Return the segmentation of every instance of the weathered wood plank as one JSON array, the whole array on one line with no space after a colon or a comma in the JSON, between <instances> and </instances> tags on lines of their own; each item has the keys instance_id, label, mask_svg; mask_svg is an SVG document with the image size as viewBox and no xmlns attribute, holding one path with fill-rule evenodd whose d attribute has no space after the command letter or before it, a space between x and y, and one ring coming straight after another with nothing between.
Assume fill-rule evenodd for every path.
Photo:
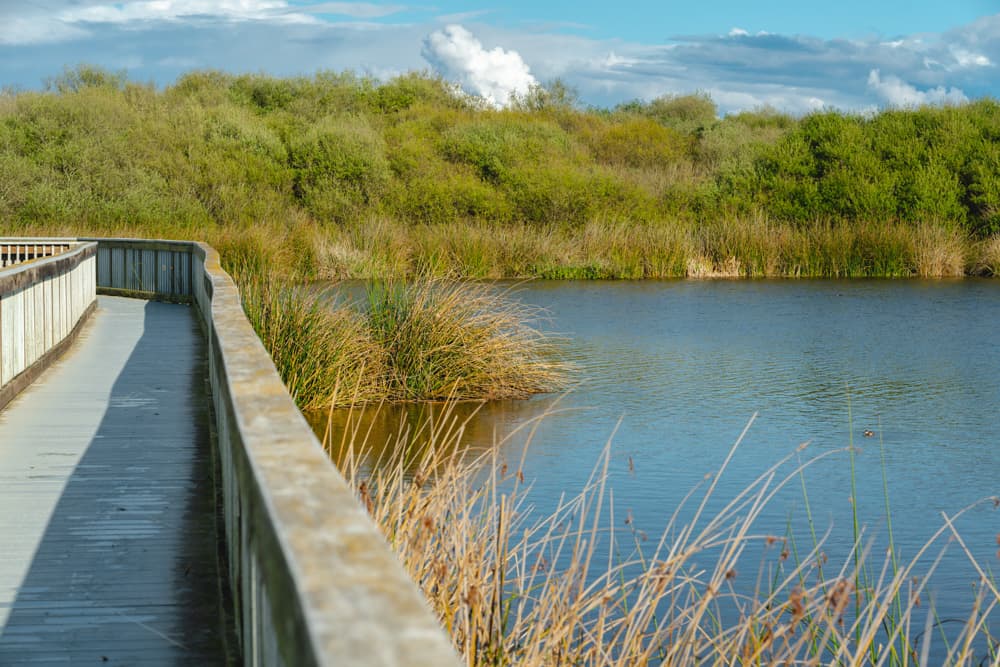
<instances>
[{"instance_id":1,"label":"weathered wood plank","mask_svg":"<svg viewBox=\"0 0 1000 667\"><path fill-rule=\"evenodd\" d=\"M217 521L207 400L205 395L206 355L200 331L189 307L101 296L99 308L67 355L0 413L0 617L0 665L71 664L213 665L233 662L225 650L230 631L224 624L219 582Z\"/></svg>"}]
</instances>

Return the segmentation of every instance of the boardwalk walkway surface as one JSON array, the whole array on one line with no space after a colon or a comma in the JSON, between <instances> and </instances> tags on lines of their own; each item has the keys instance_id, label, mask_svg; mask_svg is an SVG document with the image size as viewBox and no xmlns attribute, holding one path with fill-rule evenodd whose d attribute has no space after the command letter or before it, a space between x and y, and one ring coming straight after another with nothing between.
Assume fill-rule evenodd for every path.
<instances>
[{"instance_id":1,"label":"boardwalk walkway surface","mask_svg":"<svg viewBox=\"0 0 1000 667\"><path fill-rule=\"evenodd\" d=\"M218 536L205 382L206 356L204 341L190 307L102 296L97 310L67 354L0 413L0 665L229 665L227 656L217 560Z\"/></svg>"}]
</instances>

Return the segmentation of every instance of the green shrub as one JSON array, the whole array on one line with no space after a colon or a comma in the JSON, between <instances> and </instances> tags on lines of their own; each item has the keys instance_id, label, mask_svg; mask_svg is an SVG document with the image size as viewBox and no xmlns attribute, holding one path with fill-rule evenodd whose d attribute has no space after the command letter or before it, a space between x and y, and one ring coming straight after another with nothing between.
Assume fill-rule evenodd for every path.
<instances>
[{"instance_id":1,"label":"green shrub","mask_svg":"<svg viewBox=\"0 0 1000 667\"><path fill-rule=\"evenodd\" d=\"M1000 166L1000 145L995 141L980 140L970 147L961 167L958 175L964 189L964 203L969 213L971 231L981 238L1000 233Z\"/></svg>"},{"instance_id":2,"label":"green shrub","mask_svg":"<svg viewBox=\"0 0 1000 667\"><path fill-rule=\"evenodd\" d=\"M644 115L667 127L686 133L691 133L712 125L717 119L717 109L715 104L705 92L686 95L665 95L648 102L634 101L619 105L618 110Z\"/></svg>"},{"instance_id":3,"label":"green shrub","mask_svg":"<svg viewBox=\"0 0 1000 667\"><path fill-rule=\"evenodd\" d=\"M648 118L627 117L615 118L610 122L594 123L584 137L591 149L596 160L609 164L643 168L662 168L682 158L687 150L688 142L681 133L666 127Z\"/></svg>"},{"instance_id":4,"label":"green shrub","mask_svg":"<svg viewBox=\"0 0 1000 667\"><path fill-rule=\"evenodd\" d=\"M443 154L450 160L472 165L483 180L498 183L509 178L511 170L518 165L565 159L569 156L570 143L564 131L556 125L511 112L492 113L482 112L488 115L486 119L455 128L445 133L442 144Z\"/></svg>"},{"instance_id":5,"label":"green shrub","mask_svg":"<svg viewBox=\"0 0 1000 667\"><path fill-rule=\"evenodd\" d=\"M290 146L290 159L295 172L296 194L318 218L342 219L346 212L344 208L351 204L362 205L375 203L384 190L391 176L382 136L364 117L356 116L340 117L330 116L321 120Z\"/></svg>"},{"instance_id":6,"label":"green shrub","mask_svg":"<svg viewBox=\"0 0 1000 667\"><path fill-rule=\"evenodd\" d=\"M67 67L61 75L47 79L45 83L46 90L62 93L75 93L87 88L100 88L117 91L124 90L128 80L127 74L124 70L113 72L98 66L83 64L72 68Z\"/></svg>"},{"instance_id":7,"label":"green shrub","mask_svg":"<svg viewBox=\"0 0 1000 667\"><path fill-rule=\"evenodd\" d=\"M427 268L439 274L589 276L675 275L689 263L706 276L730 272L734 256L748 274L833 275L886 272L952 273L960 259L976 272L979 243L1000 233L1000 104L990 98L963 105L854 115L823 110L797 119L766 108L719 117L707 95L673 96L622 105L616 110L582 108L569 90L550 84L504 112L475 105L439 78L414 72L383 82L347 71L288 78L203 71L188 73L163 90L84 65L50 81L47 92L0 92L0 224L19 233L121 233L209 238L262 230L283 248L275 260L296 268L307 255L310 275L387 275ZM656 245L663 229L683 229L676 236L702 245L665 254L634 244ZM716 226L760 218L764 223L745 224L747 234L777 234L777 242L718 234ZM910 258L900 263L860 252L857 245L874 244ZM497 260L485 260L491 237L498 239ZM647 231L595 232L602 227ZM743 249L740 256L728 254L730 244ZM447 241L446 226L458 238Z\"/></svg>"}]
</instances>

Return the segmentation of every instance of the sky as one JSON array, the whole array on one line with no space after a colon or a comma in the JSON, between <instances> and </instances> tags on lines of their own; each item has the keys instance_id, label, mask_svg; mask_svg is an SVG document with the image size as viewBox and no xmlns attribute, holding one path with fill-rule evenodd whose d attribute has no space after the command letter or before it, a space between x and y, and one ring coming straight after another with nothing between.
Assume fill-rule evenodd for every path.
<instances>
[{"instance_id":1,"label":"sky","mask_svg":"<svg viewBox=\"0 0 1000 667\"><path fill-rule=\"evenodd\" d=\"M167 86L184 72L201 69L307 76L319 70L346 70L385 78L413 70L434 72L501 107L517 95L558 78L575 89L585 104L611 106L628 100L700 92L709 93L723 114L768 105L793 114L828 107L859 111L896 106L954 103L1000 94L1000 0L904 1L841 0L819 3L797 0L718 1L630 0L595 2L507 0L503 3L444 0L381 2L330 2L301 0L0 0L0 87L35 89L68 66L86 63L128 72L131 79Z\"/></svg>"}]
</instances>

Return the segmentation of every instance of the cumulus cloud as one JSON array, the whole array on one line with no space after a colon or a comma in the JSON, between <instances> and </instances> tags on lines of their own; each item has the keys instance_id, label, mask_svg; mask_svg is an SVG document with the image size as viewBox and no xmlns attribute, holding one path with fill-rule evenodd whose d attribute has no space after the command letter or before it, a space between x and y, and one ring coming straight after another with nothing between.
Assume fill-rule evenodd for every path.
<instances>
[{"instance_id":1,"label":"cumulus cloud","mask_svg":"<svg viewBox=\"0 0 1000 667\"><path fill-rule=\"evenodd\" d=\"M490 104L499 107L507 106L514 97L526 95L537 82L518 52L497 47L487 51L471 32L459 25L449 25L432 33L424 39L423 56L446 78L454 80L468 93L482 97Z\"/></svg>"},{"instance_id":2,"label":"cumulus cloud","mask_svg":"<svg viewBox=\"0 0 1000 667\"><path fill-rule=\"evenodd\" d=\"M922 91L893 75L887 75L883 77L878 69L872 69L868 77L868 86L890 105L900 107L913 107L931 104L960 104L969 100L962 90L953 87L947 88L940 86Z\"/></svg>"}]
</instances>

